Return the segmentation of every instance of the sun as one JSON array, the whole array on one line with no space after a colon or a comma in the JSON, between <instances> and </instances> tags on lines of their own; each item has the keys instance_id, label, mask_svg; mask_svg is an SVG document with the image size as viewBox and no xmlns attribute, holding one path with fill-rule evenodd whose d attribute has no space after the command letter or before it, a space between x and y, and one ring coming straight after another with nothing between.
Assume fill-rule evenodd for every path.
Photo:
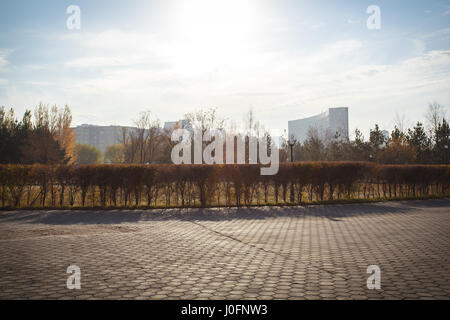
<instances>
[{"instance_id":1,"label":"sun","mask_svg":"<svg viewBox=\"0 0 450 320\"><path fill-rule=\"evenodd\" d=\"M197 68L209 68L220 65L226 65L239 63L238 59L242 59L248 47L249 42L255 37L258 25L258 7L255 0L186 0L180 1L176 15L177 35L177 41L184 56L183 60L189 60L189 66L184 67Z\"/></svg>"},{"instance_id":2,"label":"sun","mask_svg":"<svg viewBox=\"0 0 450 320\"><path fill-rule=\"evenodd\" d=\"M252 2L244 0L189 0L180 2L180 9L179 22L185 36L192 41L215 41L215 39L222 39L222 41L238 41L243 39L249 32L254 22L254 12L252 6Z\"/></svg>"}]
</instances>

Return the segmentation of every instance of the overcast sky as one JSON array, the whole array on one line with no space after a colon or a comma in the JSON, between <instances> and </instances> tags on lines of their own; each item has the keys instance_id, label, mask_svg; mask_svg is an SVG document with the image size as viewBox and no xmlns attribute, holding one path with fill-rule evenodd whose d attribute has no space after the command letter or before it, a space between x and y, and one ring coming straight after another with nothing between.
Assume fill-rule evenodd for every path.
<instances>
[{"instance_id":1,"label":"overcast sky","mask_svg":"<svg viewBox=\"0 0 450 320\"><path fill-rule=\"evenodd\" d=\"M368 129L377 123L384 129L392 129L396 115L405 118L408 125L423 119L428 103L435 100L450 108L450 1L437 0L421 1L391 1L211 0L119 1L104 0L88 1L54 1L2 0L0 4L0 105L15 108L20 117L25 110L34 108L39 102L62 105L69 104L74 116L74 124L130 125L140 111L151 110L162 122L181 119L186 112L216 105L220 114L237 123L241 122L245 112L252 106L258 119L276 135L287 129L287 121L317 114L330 107L349 106L350 130L359 127L367 135ZM66 25L68 5L79 5L81 12L81 30L69 30ZM366 22L369 16L366 10L370 4L381 8L381 30L368 30Z\"/></svg>"}]
</instances>

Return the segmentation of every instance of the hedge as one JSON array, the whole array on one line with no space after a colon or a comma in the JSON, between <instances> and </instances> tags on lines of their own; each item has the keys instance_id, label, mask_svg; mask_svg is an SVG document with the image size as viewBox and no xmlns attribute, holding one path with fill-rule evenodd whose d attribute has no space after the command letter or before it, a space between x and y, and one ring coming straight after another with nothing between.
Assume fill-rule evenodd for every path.
<instances>
[{"instance_id":1,"label":"hedge","mask_svg":"<svg viewBox=\"0 0 450 320\"><path fill-rule=\"evenodd\" d=\"M63 165L55 166L33 165L0 165L0 206L4 208L17 207L157 207L242 206L272 204L290 204L291 192L293 192L293 204L345 199L370 199L413 198L433 196L448 196L450 191L450 165L381 165L363 162L299 162L280 164L279 174L272 176L260 176L260 165L89 165L79 166Z\"/></svg>"}]
</instances>

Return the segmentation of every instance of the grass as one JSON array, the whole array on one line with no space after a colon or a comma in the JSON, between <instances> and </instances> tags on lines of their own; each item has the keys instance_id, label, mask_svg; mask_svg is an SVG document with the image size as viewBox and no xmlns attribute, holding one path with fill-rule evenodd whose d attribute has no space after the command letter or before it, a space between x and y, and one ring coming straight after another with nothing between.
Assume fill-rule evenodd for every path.
<instances>
[{"instance_id":1,"label":"grass","mask_svg":"<svg viewBox=\"0 0 450 320\"><path fill-rule=\"evenodd\" d=\"M152 206L142 206L144 205L137 206L123 206L72 206L74 207L66 206L51 206L39 207L35 206L31 207L16 207L8 206L0 208L0 211L12 211L23 210L27 211L44 210L55 210L70 211L74 210L91 211L101 211L124 210L142 210L165 209L177 209L200 208L237 208L238 206L233 205L229 206L225 205L213 205L205 206L189 205L191 206L172 205L168 207L162 205ZM320 200L314 200L310 202L280 203L269 203L245 205L239 206L239 208L272 207L288 207L303 206L307 207L311 206L326 205L354 204L387 202L398 201L427 200L447 198L449 196L435 195L427 195L429 196L406 197L379 198L357 199L352 199Z\"/></svg>"}]
</instances>

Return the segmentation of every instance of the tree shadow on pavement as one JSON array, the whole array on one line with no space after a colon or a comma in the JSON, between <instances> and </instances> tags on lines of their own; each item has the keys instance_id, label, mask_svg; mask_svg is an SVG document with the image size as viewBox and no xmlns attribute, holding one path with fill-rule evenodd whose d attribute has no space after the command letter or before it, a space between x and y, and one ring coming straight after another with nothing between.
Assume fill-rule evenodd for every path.
<instances>
[{"instance_id":1,"label":"tree shadow on pavement","mask_svg":"<svg viewBox=\"0 0 450 320\"><path fill-rule=\"evenodd\" d=\"M417 213L423 211L427 208L450 208L450 199L439 199L435 200L423 200L358 204L324 205L281 207L259 207L205 208L169 209L135 210L108 210L104 211L84 210L60 210L12 211L0 213L0 224L9 223L42 224L55 225L102 224L118 224L173 220L178 221L217 221L273 219L283 217L290 217L294 218L311 217L325 218L334 222L338 222L350 217L359 216L393 214L407 214L413 212Z\"/></svg>"}]
</instances>

